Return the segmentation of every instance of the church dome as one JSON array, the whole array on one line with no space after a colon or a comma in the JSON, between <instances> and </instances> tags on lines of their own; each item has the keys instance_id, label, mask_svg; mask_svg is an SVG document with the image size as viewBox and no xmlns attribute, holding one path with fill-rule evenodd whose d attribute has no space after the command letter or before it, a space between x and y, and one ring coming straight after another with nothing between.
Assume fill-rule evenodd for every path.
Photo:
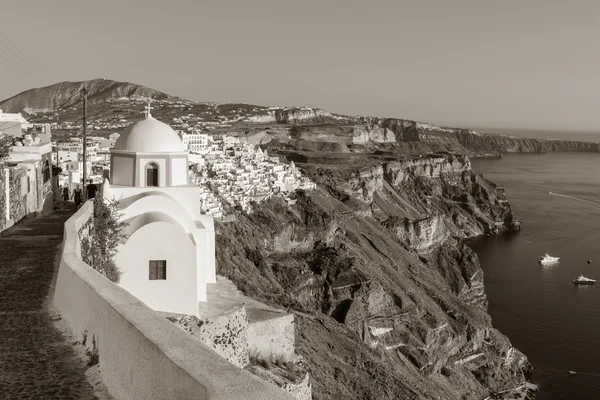
<instances>
[{"instance_id":1,"label":"church dome","mask_svg":"<svg viewBox=\"0 0 600 400\"><path fill-rule=\"evenodd\" d=\"M173 152L183 152L185 149L181 140L175 131L168 125L155 119L151 116L147 116L144 120L139 121L130 126L117 140L113 149L116 150L135 152L168 153Z\"/></svg>"}]
</instances>

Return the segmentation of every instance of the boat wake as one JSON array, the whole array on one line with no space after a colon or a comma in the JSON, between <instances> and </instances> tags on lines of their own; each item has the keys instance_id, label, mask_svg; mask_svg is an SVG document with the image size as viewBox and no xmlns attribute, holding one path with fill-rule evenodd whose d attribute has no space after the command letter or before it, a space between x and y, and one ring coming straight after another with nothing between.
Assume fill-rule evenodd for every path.
<instances>
[{"instance_id":1,"label":"boat wake","mask_svg":"<svg viewBox=\"0 0 600 400\"><path fill-rule=\"evenodd\" d=\"M596 373L581 372L577 371L569 371L570 374L575 375L582 375L593 376L600 377L600 374Z\"/></svg>"},{"instance_id":2,"label":"boat wake","mask_svg":"<svg viewBox=\"0 0 600 400\"><path fill-rule=\"evenodd\" d=\"M572 196L565 195L551 192L548 193L551 195L553 195L566 198L583 202L597 206L600 206L600 203L595 202L588 200Z\"/></svg>"}]
</instances>

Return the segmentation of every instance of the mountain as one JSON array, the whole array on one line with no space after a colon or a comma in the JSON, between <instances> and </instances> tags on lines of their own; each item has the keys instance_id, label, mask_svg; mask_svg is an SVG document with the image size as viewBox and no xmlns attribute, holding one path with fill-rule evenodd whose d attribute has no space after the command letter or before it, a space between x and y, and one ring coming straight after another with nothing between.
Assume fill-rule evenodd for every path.
<instances>
[{"instance_id":1,"label":"mountain","mask_svg":"<svg viewBox=\"0 0 600 400\"><path fill-rule=\"evenodd\" d=\"M6 112L21 112L25 110L52 110L63 109L77 105L82 101L81 89L85 86L88 91L88 100L90 104L98 103L111 99L116 99L124 97L131 98L148 98L164 100L176 98L162 92L144 86L126 82L121 82L105 79L96 79L88 81L72 82L65 81L45 87L30 89L0 102L0 109Z\"/></svg>"}]
</instances>

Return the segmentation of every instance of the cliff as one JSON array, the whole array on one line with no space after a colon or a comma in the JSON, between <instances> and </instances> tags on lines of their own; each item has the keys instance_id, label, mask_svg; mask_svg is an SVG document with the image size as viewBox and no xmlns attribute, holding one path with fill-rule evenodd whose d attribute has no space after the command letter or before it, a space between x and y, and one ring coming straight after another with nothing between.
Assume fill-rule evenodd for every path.
<instances>
[{"instance_id":1,"label":"cliff","mask_svg":"<svg viewBox=\"0 0 600 400\"><path fill-rule=\"evenodd\" d=\"M309 122L314 123L333 123L347 120L347 117L331 113L321 109L315 108L301 107L303 108L281 108L262 112L256 115L249 116L246 120L250 122L263 123L290 124L303 123Z\"/></svg>"},{"instance_id":2,"label":"cliff","mask_svg":"<svg viewBox=\"0 0 600 400\"><path fill-rule=\"evenodd\" d=\"M310 367L314 399L388 399L409 398L478 399L523 384L530 367L525 356L511 346L507 338L493 328L486 310L487 301L483 287L483 274L475 254L463 243L463 239L483 233L520 229L503 191L471 170L467 156L431 155L356 169L345 166L304 166L310 177L319 184L319 189L309 193L297 192L295 205L290 206L276 197L256 206L254 213L238 215L237 221L217 225L217 259L219 272L233 280L246 294L292 310L297 318L296 334L298 348Z\"/></svg>"},{"instance_id":3,"label":"cliff","mask_svg":"<svg viewBox=\"0 0 600 400\"><path fill-rule=\"evenodd\" d=\"M478 156L498 155L504 153L544 153L554 151L570 151L599 152L598 143L593 142L571 141L565 140L520 138L504 135L482 133L467 129L443 127L404 119L382 118L360 118L354 129L355 133L354 143L390 143L393 137L395 142L403 150L417 154L429 151L443 151ZM411 144L412 148L406 145Z\"/></svg>"},{"instance_id":4,"label":"cliff","mask_svg":"<svg viewBox=\"0 0 600 400\"><path fill-rule=\"evenodd\" d=\"M458 129L451 132L459 143L467 149L479 153L544 153L552 151L571 151L598 152L598 143L589 142L543 139L537 139L519 138L502 135L480 134L474 131Z\"/></svg>"}]
</instances>

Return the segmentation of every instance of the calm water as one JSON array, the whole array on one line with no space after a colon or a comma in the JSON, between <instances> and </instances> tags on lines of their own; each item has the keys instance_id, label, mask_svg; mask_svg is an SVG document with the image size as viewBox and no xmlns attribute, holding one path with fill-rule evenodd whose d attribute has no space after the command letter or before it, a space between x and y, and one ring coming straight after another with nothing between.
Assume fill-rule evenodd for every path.
<instances>
[{"instance_id":1,"label":"calm water","mask_svg":"<svg viewBox=\"0 0 600 400\"><path fill-rule=\"evenodd\" d=\"M600 399L600 154L557 153L542 155L507 155L502 159L482 159L472 160L474 170L500 185L504 186L513 210L522 223L522 232L479 239L473 245L485 273L485 284L493 325L509 337L513 345L525 353L533 364L536 371L532 381L540 386L539 400L560 399L577 400ZM553 256L561 256L560 263L554 266L541 266L536 261L546 252ZM579 286L571 282L580 274L599 280L595 285ZM550 195L548 191L574 197L568 198ZM578 375L568 375L568 370L579 371ZM585 262L589 259L594 261L589 265Z\"/></svg>"}]
</instances>

